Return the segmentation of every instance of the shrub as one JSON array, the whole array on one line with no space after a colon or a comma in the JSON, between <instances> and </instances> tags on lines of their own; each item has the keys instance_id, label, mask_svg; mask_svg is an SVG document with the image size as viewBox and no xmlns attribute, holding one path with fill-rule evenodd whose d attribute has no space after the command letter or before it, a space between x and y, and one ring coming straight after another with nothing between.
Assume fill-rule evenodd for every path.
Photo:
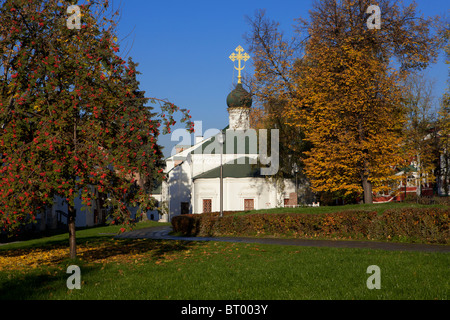
<instances>
[{"instance_id":1,"label":"shrub","mask_svg":"<svg viewBox=\"0 0 450 320\"><path fill-rule=\"evenodd\" d=\"M408 194L405 200L406 202L411 203L415 203L423 205L442 205L449 206L450 204L450 197L448 196L420 196L420 197L415 194Z\"/></svg>"},{"instance_id":2,"label":"shrub","mask_svg":"<svg viewBox=\"0 0 450 320\"><path fill-rule=\"evenodd\" d=\"M431 208L402 208L404 209L386 210L383 215L378 218L379 227L373 237L383 240L405 240L409 242L442 243L449 243L449 209Z\"/></svg>"},{"instance_id":3,"label":"shrub","mask_svg":"<svg viewBox=\"0 0 450 320\"><path fill-rule=\"evenodd\" d=\"M449 220L450 209L432 208L400 208L385 211L382 215L378 216L376 212L366 211L349 211L321 214L286 213L274 214L253 214L234 216L232 212L225 213L221 219L218 213L176 216L172 220L173 230L189 236L288 236L296 238L360 239L367 239L387 241L400 241L448 244L450 239Z\"/></svg>"},{"instance_id":4,"label":"shrub","mask_svg":"<svg viewBox=\"0 0 450 320\"><path fill-rule=\"evenodd\" d=\"M287 235L295 237L308 238L314 237L337 238L368 238L372 223L377 215L377 212L359 211L344 211L344 212L320 214L298 214L292 213L270 214L252 214L237 216L229 215L219 218L217 214L187 215L175 217L172 220L173 228L175 232L180 232L186 235L201 236L253 236L257 235L270 236Z\"/></svg>"},{"instance_id":5,"label":"shrub","mask_svg":"<svg viewBox=\"0 0 450 320\"><path fill-rule=\"evenodd\" d=\"M200 221L203 217L199 215L191 214L187 215L182 215L172 218L171 222L173 227L173 231L181 233L187 236L197 236L199 232Z\"/></svg>"},{"instance_id":6,"label":"shrub","mask_svg":"<svg viewBox=\"0 0 450 320\"><path fill-rule=\"evenodd\" d=\"M213 213L199 214L191 214L181 215L173 217L171 221L174 232L179 233L188 236L210 236L207 230L213 230L215 221L220 217L218 211ZM224 217L237 213L232 211L224 211Z\"/></svg>"}]
</instances>

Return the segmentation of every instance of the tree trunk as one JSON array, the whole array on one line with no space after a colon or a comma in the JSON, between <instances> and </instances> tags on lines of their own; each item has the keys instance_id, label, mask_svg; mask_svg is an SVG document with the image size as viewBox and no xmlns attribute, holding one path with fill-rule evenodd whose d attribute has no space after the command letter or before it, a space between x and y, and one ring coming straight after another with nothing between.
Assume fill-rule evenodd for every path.
<instances>
[{"instance_id":1,"label":"tree trunk","mask_svg":"<svg viewBox=\"0 0 450 320\"><path fill-rule=\"evenodd\" d=\"M69 236L70 256L71 260L76 258L76 230L75 226L76 210L73 206L69 204L68 207L68 222Z\"/></svg>"},{"instance_id":2,"label":"tree trunk","mask_svg":"<svg viewBox=\"0 0 450 320\"><path fill-rule=\"evenodd\" d=\"M362 183L364 194L364 203L367 204L372 204L373 202L372 184L368 181L368 177L366 176L365 175L362 179Z\"/></svg>"}]
</instances>

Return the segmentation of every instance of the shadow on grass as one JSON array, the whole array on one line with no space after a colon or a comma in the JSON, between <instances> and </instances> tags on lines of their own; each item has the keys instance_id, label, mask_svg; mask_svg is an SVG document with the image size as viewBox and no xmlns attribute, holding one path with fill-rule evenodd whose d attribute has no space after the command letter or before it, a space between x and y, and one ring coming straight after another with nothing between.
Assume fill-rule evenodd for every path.
<instances>
[{"instance_id":1,"label":"shadow on grass","mask_svg":"<svg viewBox=\"0 0 450 320\"><path fill-rule=\"evenodd\" d=\"M67 287L67 280L70 275L66 273L67 267L73 263L67 263L67 265L61 265L58 267L46 267L40 268L26 272L20 271L16 271L5 274L5 272L0 272L0 300L42 300L51 299L53 295L57 296L61 296L61 293L65 293L69 294L72 292ZM92 272L99 272L101 266L89 265L82 265L82 278L86 275Z\"/></svg>"},{"instance_id":2,"label":"shadow on grass","mask_svg":"<svg viewBox=\"0 0 450 320\"><path fill-rule=\"evenodd\" d=\"M105 260L107 261L111 258L123 257L123 259L119 259L119 261L132 260L134 255L138 255L154 259L158 259L167 254L181 252L188 250L191 247L200 245L193 242L187 241L158 240L148 239L116 239L108 241L103 241L99 245L94 242L90 244L89 239L85 239L85 246L92 248L78 255L82 260L88 262L97 262Z\"/></svg>"},{"instance_id":3,"label":"shadow on grass","mask_svg":"<svg viewBox=\"0 0 450 320\"><path fill-rule=\"evenodd\" d=\"M65 241L54 242L38 248L30 247L0 251L0 256L12 259L19 259L22 255L32 254L36 255L34 262L43 265L36 268L29 267L16 268L12 267L8 270L0 271L0 300L32 300L51 299L53 294L61 298L61 293L70 292L66 285L67 278L71 275L66 273L67 267L72 264L80 266L82 270L82 278L90 273L97 273L96 277L101 277L103 264L112 262L128 264L134 261L138 255L140 259L155 260L164 259L165 255L172 254L180 254L194 246L198 246L203 244L191 242L145 239L141 240L119 239L100 239L96 237L80 239L77 244L78 256L76 260L71 260L67 258L68 247Z\"/></svg>"}]
</instances>

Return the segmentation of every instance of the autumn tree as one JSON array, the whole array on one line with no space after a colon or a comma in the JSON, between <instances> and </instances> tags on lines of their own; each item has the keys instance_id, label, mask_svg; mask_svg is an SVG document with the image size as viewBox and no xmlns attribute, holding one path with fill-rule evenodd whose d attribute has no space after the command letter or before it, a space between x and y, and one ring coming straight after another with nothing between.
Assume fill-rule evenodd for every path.
<instances>
[{"instance_id":1,"label":"autumn tree","mask_svg":"<svg viewBox=\"0 0 450 320\"><path fill-rule=\"evenodd\" d=\"M413 162L418 175L418 195L421 196L421 187L425 180L430 183L435 181L435 172L437 169L437 159L439 158L438 125L438 120L436 116L435 104L435 100L433 96L433 90L434 82L428 79L425 74L421 73L413 72L407 78L403 85L404 91L402 101L404 105L406 113L405 132L405 142L406 146L405 153L405 157L410 159Z\"/></svg>"},{"instance_id":2,"label":"autumn tree","mask_svg":"<svg viewBox=\"0 0 450 320\"><path fill-rule=\"evenodd\" d=\"M365 203L371 203L374 192L381 191L394 177L394 168L402 165L405 160L401 157L404 143L401 129L405 120L405 111L401 104L403 93L401 82L410 70L424 68L437 54L438 40L432 36L430 30L431 21L417 19L414 4L404 8L389 1L379 1L378 5L382 13L382 22L381 29L369 29L366 23L368 18L367 9L372 3L363 0L338 2L330 0L315 4L311 14L311 23L308 27L310 37L306 49L305 60L302 64L305 77L298 78L298 86L304 94L292 111L305 107L309 109L301 123L307 131L308 138L314 145L306 161L306 170L316 190L345 190L346 193L363 191ZM394 69L393 58L398 60L399 67Z\"/></svg>"},{"instance_id":3,"label":"autumn tree","mask_svg":"<svg viewBox=\"0 0 450 320\"><path fill-rule=\"evenodd\" d=\"M439 113L439 135L440 137L439 142L440 159L439 168L437 176L439 180L445 195L450 195L450 85L449 85L441 100L441 107ZM443 29L443 38L445 42L445 49L446 64L450 65L450 24L447 20Z\"/></svg>"},{"instance_id":4,"label":"autumn tree","mask_svg":"<svg viewBox=\"0 0 450 320\"><path fill-rule=\"evenodd\" d=\"M107 194L110 221L130 226L131 217L128 206L137 206L140 214L153 208L154 200L149 195L155 182L162 178L162 152L157 140L160 132L167 132L174 123L172 115L180 110L189 130L193 130L187 112L166 101L145 98L144 93L139 90L136 66L131 59L125 61L118 54L120 50L116 33L116 13L111 13L108 2L88 2L80 7L82 15L80 29L67 27L67 8L73 1L53 0L39 1L9 0L0 2L0 69L1 73L0 92L0 155L2 163L0 170L0 221L2 229L11 233L34 220L41 210L52 205L56 197L63 199L67 202L70 251L71 258L76 256L75 219L75 198L80 197L85 208L90 206L98 194ZM147 103L160 103L161 111L157 115Z\"/></svg>"},{"instance_id":5,"label":"autumn tree","mask_svg":"<svg viewBox=\"0 0 450 320\"><path fill-rule=\"evenodd\" d=\"M406 161L401 157L403 143L402 128L405 121L405 110L401 103L403 95L401 83L409 71L425 68L437 55L439 41L432 31L434 19L417 18L415 3L405 7L401 3L384 0L373 3L367 0L324 0L313 4L309 20L299 18L296 30L299 43L304 43L303 54L297 57L291 57L282 65L283 56L274 63L270 58L270 50L261 50L263 57L256 62L262 64L261 71L279 65L287 66L282 79L290 83L283 115L284 122L302 129L306 140L312 144L312 150L305 152L304 169L315 191L338 192L342 194L363 193L365 203L372 203L373 192L381 191L394 177L394 168ZM370 5L378 5L381 12L381 29L369 29L367 22L370 15L366 12ZM262 88L271 87L261 82ZM272 87L276 83L269 78Z\"/></svg>"},{"instance_id":6,"label":"autumn tree","mask_svg":"<svg viewBox=\"0 0 450 320\"><path fill-rule=\"evenodd\" d=\"M244 37L246 41L248 50L252 57L255 74L247 79L251 91L255 98L251 114L252 128L278 129L280 133L280 169L277 174L280 177L292 177L293 167L296 166L301 169L303 167L302 160L305 151L309 150L310 145L304 138L304 133L301 127L288 125L284 116L289 105L297 95L294 84L293 65L300 56L303 47L298 38L287 39L278 22L270 20L266 15L265 10L258 10L253 17L246 17L250 30Z\"/></svg>"}]
</instances>

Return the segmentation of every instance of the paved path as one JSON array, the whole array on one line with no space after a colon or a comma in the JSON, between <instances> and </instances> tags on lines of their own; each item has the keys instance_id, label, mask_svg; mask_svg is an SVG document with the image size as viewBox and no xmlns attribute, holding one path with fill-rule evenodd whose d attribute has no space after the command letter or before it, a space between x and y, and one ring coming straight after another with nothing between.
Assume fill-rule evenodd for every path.
<instances>
[{"instance_id":1,"label":"paved path","mask_svg":"<svg viewBox=\"0 0 450 320\"><path fill-rule=\"evenodd\" d=\"M167 240L190 241L217 241L224 242L247 243L275 244L278 245L291 245L315 247L353 248L372 249L403 251L443 252L450 253L450 245L409 244L407 243L394 243L367 241L345 241L331 240L287 239L263 238L229 237L185 237L173 236L169 234L172 230L171 226L162 226L160 227L154 227L127 232L115 237L125 239L148 239Z\"/></svg>"}]
</instances>

